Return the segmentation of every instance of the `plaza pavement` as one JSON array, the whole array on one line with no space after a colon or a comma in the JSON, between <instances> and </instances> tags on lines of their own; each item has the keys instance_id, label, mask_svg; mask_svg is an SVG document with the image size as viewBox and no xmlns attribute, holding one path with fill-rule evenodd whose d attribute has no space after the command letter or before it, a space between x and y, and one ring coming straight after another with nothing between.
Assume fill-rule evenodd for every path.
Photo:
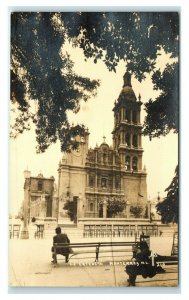
<instances>
[{"instance_id":1,"label":"plaza pavement","mask_svg":"<svg viewBox=\"0 0 189 300\"><path fill-rule=\"evenodd\" d=\"M102 259L103 265L90 265L95 261L92 259L80 259L76 258L70 260L70 264L66 264L63 260L59 260L56 268L51 263L51 255L52 237L48 236L43 239L34 239L32 231L29 239L25 240L19 239L9 239L9 286L14 287L98 287L127 287L128 285L127 281L128 277L124 270L125 268L122 262L122 257L118 258L114 258L115 264L114 267L108 258ZM177 272L176 267L168 266L166 274L159 274L152 278L145 279L140 276L137 276L136 286L140 287L155 286L173 287L177 286ZM162 255L170 255L172 244L172 237L151 237L150 249ZM90 242L105 241L110 241L110 238L78 238L69 236L72 242ZM113 238L112 241L127 241L134 240L134 238L125 238Z\"/></svg>"}]
</instances>

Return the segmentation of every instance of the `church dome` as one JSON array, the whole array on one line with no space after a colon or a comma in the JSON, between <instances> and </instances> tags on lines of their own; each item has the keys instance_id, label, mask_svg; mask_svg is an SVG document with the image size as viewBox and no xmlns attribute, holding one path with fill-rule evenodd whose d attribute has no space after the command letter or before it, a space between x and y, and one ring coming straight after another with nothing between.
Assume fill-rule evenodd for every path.
<instances>
[{"instance_id":1,"label":"church dome","mask_svg":"<svg viewBox=\"0 0 189 300\"><path fill-rule=\"evenodd\" d=\"M131 74L127 72L126 72L123 78L124 79L124 83L123 87L119 96L120 99L123 98L127 101L136 101L136 97L134 92L132 88L131 81Z\"/></svg>"}]
</instances>

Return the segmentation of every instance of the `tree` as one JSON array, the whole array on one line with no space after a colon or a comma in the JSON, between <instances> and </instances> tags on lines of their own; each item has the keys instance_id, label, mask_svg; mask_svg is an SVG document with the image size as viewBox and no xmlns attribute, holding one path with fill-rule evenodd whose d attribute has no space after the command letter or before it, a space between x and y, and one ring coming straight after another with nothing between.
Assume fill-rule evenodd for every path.
<instances>
[{"instance_id":1,"label":"tree","mask_svg":"<svg viewBox=\"0 0 189 300\"><path fill-rule=\"evenodd\" d=\"M78 145L74 138L78 134L83 135L85 130L84 125L70 125L67 116L67 112L71 110L75 113L79 112L81 100L87 101L91 96L95 96L97 87L99 86L99 82L76 74L73 69L73 63L67 53L63 54L62 47L65 41L65 31L58 22L55 13L34 13L16 12L11 14L11 101L19 114L16 118L12 129L11 136L15 137L20 133L31 128L31 123L35 124L36 128L37 152L43 152L53 143L59 139L61 143L61 150L65 151L71 148L75 149Z\"/></svg>"},{"instance_id":2,"label":"tree","mask_svg":"<svg viewBox=\"0 0 189 300\"><path fill-rule=\"evenodd\" d=\"M155 72L152 76L153 81L155 90L161 90L160 95L153 102L151 98L147 103L144 104L147 115L145 119L144 126L143 134L149 136L151 140L154 137L158 137L162 135L164 136L168 134L172 129L174 133L178 133L178 108L179 88L178 90L179 74L178 63L174 63L166 67L162 74L159 70Z\"/></svg>"},{"instance_id":3,"label":"tree","mask_svg":"<svg viewBox=\"0 0 189 300\"><path fill-rule=\"evenodd\" d=\"M141 206L132 206L130 207L130 211L134 216L136 218L142 217L141 216L143 209Z\"/></svg>"},{"instance_id":4,"label":"tree","mask_svg":"<svg viewBox=\"0 0 189 300\"><path fill-rule=\"evenodd\" d=\"M145 123L144 134L154 137L167 134L172 128L177 132L178 124L177 116L178 108L178 92L174 93L174 86L178 86L178 64L168 65L167 70L162 73L156 70L156 61L162 50L166 53L169 53L171 58L178 58L179 38L179 17L177 12L167 12L163 13L153 12L125 12L121 13L113 12L96 12L92 13L86 12L72 13L13 13L11 27L11 100L16 103L20 114L13 127L15 131L14 136L30 128L29 120L36 124L36 136L38 144L38 151L43 152L53 143L60 139L62 152L72 147L76 149L77 145L74 139L75 135L84 133L84 127L79 125L75 126L70 125L67 118L67 111L71 110L75 112L79 111L79 104L81 99L87 100L90 96L95 94L99 82L76 75L73 70L73 63L70 59L68 54L62 54L61 50L67 37L72 44L76 47L82 48L86 58L93 58L95 63L102 59L109 70L116 72L116 68L120 60L124 62L128 71L132 72L139 81L145 79L147 73L152 74L155 87L163 89L160 97L146 104L147 117ZM32 99L35 104L36 114L32 111L33 107L29 102L28 98ZM171 86L171 77L176 84Z\"/></svg>"},{"instance_id":5,"label":"tree","mask_svg":"<svg viewBox=\"0 0 189 300\"><path fill-rule=\"evenodd\" d=\"M178 223L179 215L179 199L178 174L179 173L178 166L177 166L175 170L175 175L171 183L167 189L164 191L167 191L167 195L162 202L159 202L156 206L158 214L160 214L162 219L162 222L165 223Z\"/></svg>"},{"instance_id":6,"label":"tree","mask_svg":"<svg viewBox=\"0 0 189 300\"><path fill-rule=\"evenodd\" d=\"M123 211L126 207L126 202L123 200L116 198L112 198L114 199L108 199L107 202L107 217L110 218L114 217L118 214L123 212Z\"/></svg>"},{"instance_id":7,"label":"tree","mask_svg":"<svg viewBox=\"0 0 189 300\"><path fill-rule=\"evenodd\" d=\"M71 221L74 221L75 216L74 211L75 213L74 201L69 200L68 199L64 205L63 209L67 210L67 213L70 218Z\"/></svg>"},{"instance_id":8,"label":"tree","mask_svg":"<svg viewBox=\"0 0 189 300\"><path fill-rule=\"evenodd\" d=\"M179 41L179 16L177 12L140 12L125 12L121 13L111 12L93 13L68 13L60 16L65 26L68 35L75 45L83 49L83 52L86 58L93 58L95 64L99 60L103 60L109 70L115 72L119 61L125 62L126 68L140 81L144 80L147 73L151 73L155 89L160 89L162 94L153 101L150 99L145 105L147 116L144 126L144 134L151 138L167 134L173 129L176 133L178 129L178 63L171 63L167 64L166 70L162 72L156 70L156 63L158 56L162 54L162 51L170 55L170 58L178 59Z\"/></svg>"}]
</instances>

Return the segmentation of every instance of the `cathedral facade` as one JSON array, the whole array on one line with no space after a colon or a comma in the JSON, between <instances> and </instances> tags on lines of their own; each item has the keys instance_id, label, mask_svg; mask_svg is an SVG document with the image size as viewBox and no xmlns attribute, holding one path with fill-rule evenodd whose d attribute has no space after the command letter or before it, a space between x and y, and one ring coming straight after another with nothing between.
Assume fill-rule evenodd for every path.
<instances>
[{"instance_id":1,"label":"cathedral facade","mask_svg":"<svg viewBox=\"0 0 189 300\"><path fill-rule=\"evenodd\" d=\"M131 85L131 75L125 72L124 79L124 84L120 94L113 107L114 119L114 127L112 132L113 140L113 146L109 146L104 139L101 145L97 146L93 149L89 148L89 133L87 130L84 137L77 137L80 143L80 147L75 151L65 154L59 165L58 196L59 201L58 214L59 220L64 220L68 217L64 206L67 201L73 201L74 219L75 222L82 218L86 218L90 219L116 217L129 219L134 217L132 208L141 207L141 217L146 217L147 201L147 187L146 180L147 174L142 162L143 151L142 144L142 126L140 121L141 107L142 103L140 97L137 99ZM118 212L116 215L111 215L109 207L114 204L125 203L123 210Z\"/></svg>"}]
</instances>

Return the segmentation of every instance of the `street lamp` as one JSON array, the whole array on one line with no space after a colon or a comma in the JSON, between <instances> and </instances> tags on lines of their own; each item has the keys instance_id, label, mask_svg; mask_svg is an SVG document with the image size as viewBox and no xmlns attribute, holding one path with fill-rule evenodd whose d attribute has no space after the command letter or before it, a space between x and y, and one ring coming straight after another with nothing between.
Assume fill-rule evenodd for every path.
<instances>
[{"instance_id":1,"label":"street lamp","mask_svg":"<svg viewBox=\"0 0 189 300\"><path fill-rule=\"evenodd\" d=\"M29 183L30 175L31 175L30 171L27 170L25 171L24 172L25 181L24 186L24 216L23 227L21 233L21 239L29 239L28 224L28 212L29 196Z\"/></svg>"},{"instance_id":2,"label":"street lamp","mask_svg":"<svg viewBox=\"0 0 189 300\"><path fill-rule=\"evenodd\" d=\"M157 196L158 203L160 200L160 194L159 196L160 192L158 192L158 198Z\"/></svg>"}]
</instances>

